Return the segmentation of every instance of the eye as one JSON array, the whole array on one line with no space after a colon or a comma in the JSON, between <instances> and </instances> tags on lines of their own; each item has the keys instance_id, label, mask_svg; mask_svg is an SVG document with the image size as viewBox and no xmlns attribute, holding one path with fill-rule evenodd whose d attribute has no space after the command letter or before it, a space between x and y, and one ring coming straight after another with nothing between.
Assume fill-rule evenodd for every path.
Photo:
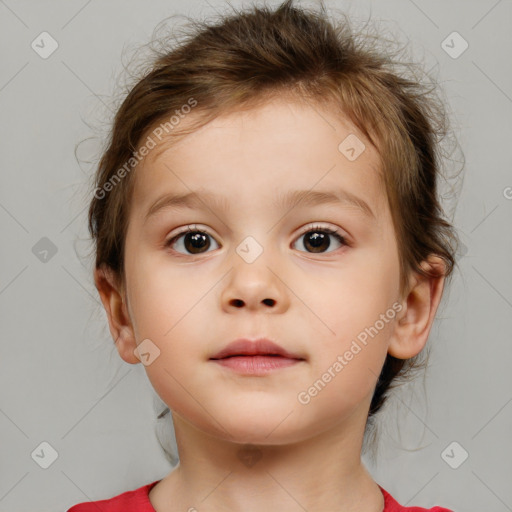
<instances>
[{"instance_id":1,"label":"eye","mask_svg":"<svg viewBox=\"0 0 512 512\"><path fill-rule=\"evenodd\" d=\"M331 237L335 239L341 246L348 245L344 237L336 231L326 227L314 226L309 228L306 232L302 233L297 240L300 240L303 236L305 241L301 244L307 248L308 252L314 253L333 252L331 251L327 251L331 246ZM334 250L340 247L335 247Z\"/></svg>"},{"instance_id":2,"label":"eye","mask_svg":"<svg viewBox=\"0 0 512 512\"><path fill-rule=\"evenodd\" d=\"M195 228L195 226L189 226L186 230L173 237L165 243L165 247L171 247L181 253L181 251L173 247L175 245L179 247L183 246L186 251L191 255L201 254L207 251L211 246L210 239L215 240L208 233L199 229ZM218 249L218 243L214 241L217 246ZM183 253L187 255L187 252Z\"/></svg>"}]
</instances>

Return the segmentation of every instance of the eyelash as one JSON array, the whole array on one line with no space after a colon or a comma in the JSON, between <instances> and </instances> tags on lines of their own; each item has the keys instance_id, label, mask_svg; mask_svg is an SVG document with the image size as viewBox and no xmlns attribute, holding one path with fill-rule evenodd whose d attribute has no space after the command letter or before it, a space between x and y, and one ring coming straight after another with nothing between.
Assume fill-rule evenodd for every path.
<instances>
[{"instance_id":1,"label":"eyelash","mask_svg":"<svg viewBox=\"0 0 512 512\"><path fill-rule=\"evenodd\" d=\"M314 226L309 226L303 231L298 235L297 239L310 232L321 232L326 233L333 236L343 245L348 245L346 238L340 234L338 230L325 227L318 225L312 225Z\"/></svg>"},{"instance_id":2,"label":"eyelash","mask_svg":"<svg viewBox=\"0 0 512 512\"><path fill-rule=\"evenodd\" d=\"M346 239L338 230L334 230L330 228L318 225L313 225L308 227L300 233L296 239L297 240L301 237L310 232L321 232L325 233L329 235L333 235L343 246L349 246L349 245ZM164 243L164 247L167 248L174 244L179 238L188 233L199 233L214 238L209 233L192 225L191 225L187 227L187 229L182 231L171 238ZM329 251L326 253L317 253L320 254L326 254L330 252L336 252L334 251ZM186 257L187 255L181 253L177 253ZM194 256L192 253L190 256ZM311 254L316 254L314 253L308 253Z\"/></svg>"}]
</instances>

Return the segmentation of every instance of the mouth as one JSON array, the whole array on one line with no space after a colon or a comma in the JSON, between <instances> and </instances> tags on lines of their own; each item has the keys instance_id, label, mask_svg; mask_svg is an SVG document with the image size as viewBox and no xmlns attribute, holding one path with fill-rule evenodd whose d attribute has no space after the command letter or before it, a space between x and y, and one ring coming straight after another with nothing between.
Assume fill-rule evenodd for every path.
<instances>
[{"instance_id":1,"label":"mouth","mask_svg":"<svg viewBox=\"0 0 512 512\"><path fill-rule=\"evenodd\" d=\"M236 355L218 359L212 359L212 361L221 366L242 374L259 375L264 375L277 370L293 367L302 361L301 359L292 359L277 355L270 355Z\"/></svg>"},{"instance_id":2,"label":"mouth","mask_svg":"<svg viewBox=\"0 0 512 512\"><path fill-rule=\"evenodd\" d=\"M266 338L260 338L255 340L251 340L246 338L240 338L230 343L210 358L216 360L230 357L247 356L280 356L284 358L301 360L305 359L302 355L288 351L276 343Z\"/></svg>"},{"instance_id":3,"label":"mouth","mask_svg":"<svg viewBox=\"0 0 512 512\"><path fill-rule=\"evenodd\" d=\"M305 360L305 358L298 354L292 353L268 339L261 338L253 341L246 339L238 339L228 345L222 350L209 359L220 366L242 374L263 375L276 370L292 367Z\"/></svg>"}]
</instances>

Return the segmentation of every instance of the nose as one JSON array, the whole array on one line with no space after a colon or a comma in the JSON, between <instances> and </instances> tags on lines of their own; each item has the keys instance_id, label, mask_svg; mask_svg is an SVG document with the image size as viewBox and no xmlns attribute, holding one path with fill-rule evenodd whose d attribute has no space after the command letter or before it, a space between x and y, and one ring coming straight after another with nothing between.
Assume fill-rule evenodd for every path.
<instances>
[{"instance_id":1,"label":"nose","mask_svg":"<svg viewBox=\"0 0 512 512\"><path fill-rule=\"evenodd\" d=\"M290 300L289 291L277 269L267 266L268 261L261 258L252 263L248 263L242 260L236 262L229 274L221 295L222 309L227 312L232 312L237 309L243 309L255 311L282 313L288 309Z\"/></svg>"}]
</instances>

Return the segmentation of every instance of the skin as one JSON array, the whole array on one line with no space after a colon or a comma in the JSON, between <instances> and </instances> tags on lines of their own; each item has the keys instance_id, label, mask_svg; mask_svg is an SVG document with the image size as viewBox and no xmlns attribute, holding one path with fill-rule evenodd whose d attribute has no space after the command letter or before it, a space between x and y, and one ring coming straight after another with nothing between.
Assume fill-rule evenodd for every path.
<instances>
[{"instance_id":1,"label":"skin","mask_svg":"<svg viewBox=\"0 0 512 512\"><path fill-rule=\"evenodd\" d=\"M161 352L145 369L151 384L172 412L181 463L149 493L155 511L256 512L275 510L294 512L357 511L382 512L384 504L382 493L360 460L363 435L371 398L387 353L405 359L417 355L425 346L443 290L444 277L428 279L411 273L408 293L400 297L398 248L385 191L378 178L379 157L374 147L345 119L333 115L331 111L278 98L248 111L225 114L172 146L164 139L138 167L126 241L125 286L117 286L109 269L95 271L95 280L120 357L130 364L141 364L133 350L148 338ZM306 360L263 377L238 375L208 359L235 338L267 336L288 350L302 355ZM403 307L308 404L298 402L297 395L312 386L363 331L390 310L395 302ZM376 218L364 216L358 208L345 204L272 206L277 193L298 189L332 191L342 188L367 201ZM224 196L228 208L162 209L145 223L144 214L164 192L186 193L193 190L211 192ZM209 233L210 248L194 256L182 236L171 248L163 244L192 223ZM341 245L332 234L321 252L313 252L303 229L314 225L339 230L349 245ZM367 147L355 161L349 161L337 146L353 132ZM263 253L252 263L246 262L235 250L248 235L261 245ZM247 444L257 456L253 464L246 463ZM442 265L441 259L432 257L427 264Z\"/></svg>"}]
</instances>

